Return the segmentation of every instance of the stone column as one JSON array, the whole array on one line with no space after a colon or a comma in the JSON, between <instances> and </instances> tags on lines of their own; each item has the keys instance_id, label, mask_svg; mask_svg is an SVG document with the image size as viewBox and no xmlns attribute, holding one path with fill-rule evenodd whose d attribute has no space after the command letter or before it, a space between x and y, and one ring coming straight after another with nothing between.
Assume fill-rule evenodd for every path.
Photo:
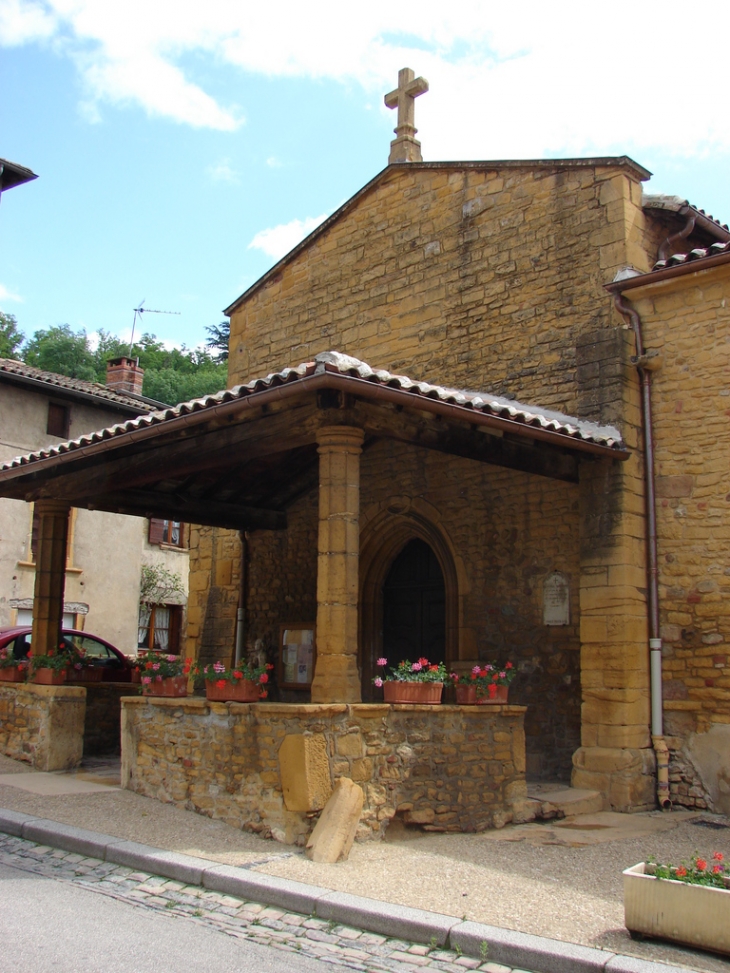
<instances>
[{"instance_id":1,"label":"stone column","mask_svg":"<svg viewBox=\"0 0 730 973\"><path fill-rule=\"evenodd\" d=\"M66 501L50 500L38 500L34 506L40 518L36 564L32 635L32 650L34 655L45 655L58 647L62 623L68 531L70 506Z\"/></svg>"},{"instance_id":2,"label":"stone column","mask_svg":"<svg viewBox=\"0 0 730 973\"><path fill-rule=\"evenodd\" d=\"M360 458L364 434L361 429L344 426L329 426L320 429L317 437L319 457L319 512L316 631L317 660L312 689L312 702L360 702L361 688L357 664L358 618L359 534L359 476Z\"/></svg>"},{"instance_id":3,"label":"stone column","mask_svg":"<svg viewBox=\"0 0 730 973\"><path fill-rule=\"evenodd\" d=\"M636 452L626 463L582 463L580 481L581 499L581 543L580 620L582 709L580 749L573 756L572 786L602 791L606 810L637 811L655 808L655 760L650 737L650 700L646 590L647 584L642 459Z\"/></svg>"}]
</instances>

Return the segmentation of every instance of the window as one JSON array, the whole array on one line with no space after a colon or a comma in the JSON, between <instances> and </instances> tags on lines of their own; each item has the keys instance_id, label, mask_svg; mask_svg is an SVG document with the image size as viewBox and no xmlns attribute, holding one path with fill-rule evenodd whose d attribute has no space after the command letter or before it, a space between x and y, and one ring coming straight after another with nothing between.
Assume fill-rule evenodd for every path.
<instances>
[{"instance_id":1,"label":"window","mask_svg":"<svg viewBox=\"0 0 730 973\"><path fill-rule=\"evenodd\" d=\"M178 654L180 649L180 624L182 611L180 605L157 605L141 604L140 608L138 630L138 648L154 650L171 654Z\"/></svg>"},{"instance_id":2,"label":"window","mask_svg":"<svg viewBox=\"0 0 730 973\"><path fill-rule=\"evenodd\" d=\"M182 522L152 518L149 523L149 544L166 545L181 548L185 548L185 536L184 525Z\"/></svg>"},{"instance_id":3,"label":"window","mask_svg":"<svg viewBox=\"0 0 730 973\"><path fill-rule=\"evenodd\" d=\"M69 439L70 419L70 409L66 406L50 402L48 406L47 428L46 430L47 434L58 437L64 440Z\"/></svg>"}]
</instances>

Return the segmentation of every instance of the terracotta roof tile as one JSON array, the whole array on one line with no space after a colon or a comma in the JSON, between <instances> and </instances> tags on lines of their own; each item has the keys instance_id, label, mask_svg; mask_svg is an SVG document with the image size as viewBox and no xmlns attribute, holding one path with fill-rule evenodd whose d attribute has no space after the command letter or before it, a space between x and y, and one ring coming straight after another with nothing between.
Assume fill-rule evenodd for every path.
<instances>
[{"instance_id":1,"label":"terracotta roof tile","mask_svg":"<svg viewBox=\"0 0 730 973\"><path fill-rule=\"evenodd\" d=\"M139 413L148 413L161 405L144 397L114 390L100 383L78 379L36 368L17 360L0 358L0 379L3 374L41 383L60 389L92 396L109 404L121 406L127 409L133 409Z\"/></svg>"},{"instance_id":2,"label":"terracotta roof tile","mask_svg":"<svg viewBox=\"0 0 730 973\"><path fill-rule=\"evenodd\" d=\"M661 260L656 263L653 268L654 271L677 266L710 257L720 255L726 253L730 253L730 241L726 242L721 242L717 241L708 247L695 249L685 254L679 253L671 256L665 260Z\"/></svg>"}]
</instances>

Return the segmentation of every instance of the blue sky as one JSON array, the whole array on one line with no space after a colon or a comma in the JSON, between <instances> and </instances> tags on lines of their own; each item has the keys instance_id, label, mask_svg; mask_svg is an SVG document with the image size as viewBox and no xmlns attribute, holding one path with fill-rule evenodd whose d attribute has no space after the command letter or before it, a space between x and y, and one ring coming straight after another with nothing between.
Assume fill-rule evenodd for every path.
<instances>
[{"instance_id":1,"label":"blue sky","mask_svg":"<svg viewBox=\"0 0 730 973\"><path fill-rule=\"evenodd\" d=\"M655 173L647 190L679 195L730 222L730 130L719 70L704 65L702 50L716 50L730 27L730 5L676 2L589 4L583 0L523 1L510 10L489 0L395 5L378 0L358 7L332 2L258 4L229 0L0 0L0 155L34 169L40 179L5 193L0 206L0 309L14 314L26 334L60 323L128 335L135 305L144 298L147 308L180 311L179 316L146 315L143 327L169 342L196 345L224 308L306 233L385 166L395 117L382 103L405 64L430 80L431 90L416 102L416 119L425 161L627 154Z\"/></svg>"}]
</instances>

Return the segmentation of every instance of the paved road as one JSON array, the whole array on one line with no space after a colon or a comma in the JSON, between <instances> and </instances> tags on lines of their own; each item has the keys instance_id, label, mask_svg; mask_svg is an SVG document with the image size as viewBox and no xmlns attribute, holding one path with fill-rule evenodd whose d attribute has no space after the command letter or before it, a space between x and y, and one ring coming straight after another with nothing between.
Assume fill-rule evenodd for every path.
<instances>
[{"instance_id":1,"label":"paved road","mask_svg":"<svg viewBox=\"0 0 730 973\"><path fill-rule=\"evenodd\" d=\"M460 973L478 969L487 973L511 973L510 968L489 961L487 954L479 960L431 945L415 944L226 895L0 833L0 973L191 973L226 973L230 971L265 973L332 973L333 967L366 973Z\"/></svg>"},{"instance_id":2,"label":"paved road","mask_svg":"<svg viewBox=\"0 0 730 973\"><path fill-rule=\"evenodd\" d=\"M331 973L331 966L314 959L236 938L187 917L135 906L127 902L81 887L0 863L0 972L5 973L184 973L289 973Z\"/></svg>"}]
</instances>

